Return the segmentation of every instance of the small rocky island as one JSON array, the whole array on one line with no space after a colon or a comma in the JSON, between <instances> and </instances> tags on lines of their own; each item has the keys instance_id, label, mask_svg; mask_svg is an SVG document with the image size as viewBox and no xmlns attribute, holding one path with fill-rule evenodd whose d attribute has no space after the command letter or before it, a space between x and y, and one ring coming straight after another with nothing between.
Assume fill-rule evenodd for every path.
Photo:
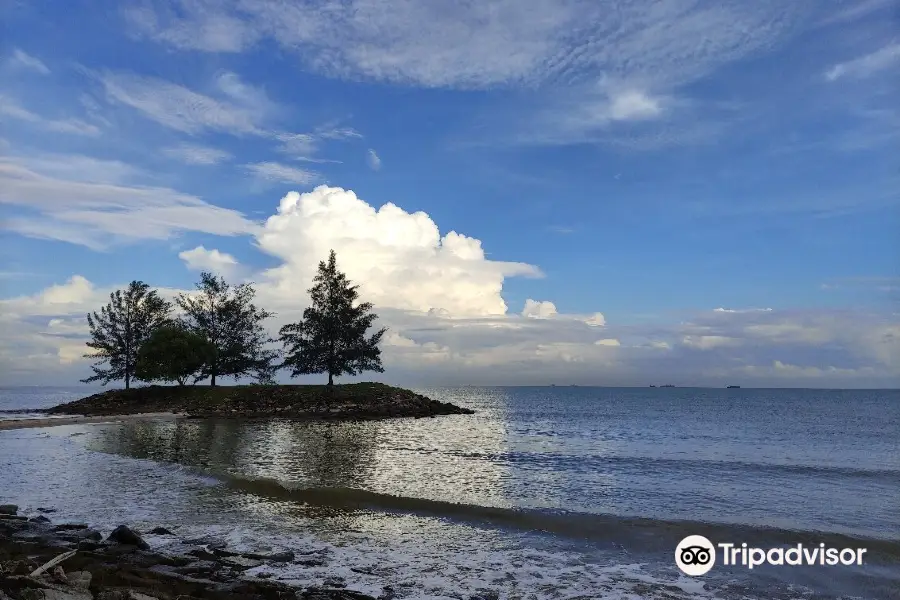
<instances>
[{"instance_id":1,"label":"small rocky island","mask_svg":"<svg viewBox=\"0 0 900 600\"><path fill-rule=\"evenodd\" d=\"M254 385L232 386L156 386L111 390L50 408L46 412L53 415L107 416L149 413L174 413L196 418L276 418L298 420L363 420L412 417L419 418L443 415L474 414L472 410L425 397L409 390L378 383L356 383L343 385Z\"/></svg>"}]
</instances>

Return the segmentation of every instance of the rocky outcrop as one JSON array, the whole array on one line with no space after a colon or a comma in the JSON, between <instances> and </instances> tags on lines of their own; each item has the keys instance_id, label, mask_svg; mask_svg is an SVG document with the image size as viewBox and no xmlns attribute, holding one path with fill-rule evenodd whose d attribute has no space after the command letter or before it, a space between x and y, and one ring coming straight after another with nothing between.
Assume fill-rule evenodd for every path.
<instances>
[{"instance_id":1,"label":"rocky outcrop","mask_svg":"<svg viewBox=\"0 0 900 600\"><path fill-rule=\"evenodd\" d=\"M220 547L210 550L210 546L220 546L215 540L196 540L205 543L182 554L163 554L150 551L146 542L135 530L122 525L104 540L101 534L83 524L53 526L45 522L30 520L16 512L0 514L0 600L274 600L303 598L311 600L389 600L394 596L386 592L379 599L347 589L340 577L328 578L322 586L300 589L262 577L248 577L245 571L270 563L296 562L294 553L252 554L229 551ZM93 544L90 548L82 547L86 540Z\"/></svg>"},{"instance_id":2,"label":"rocky outcrop","mask_svg":"<svg viewBox=\"0 0 900 600\"><path fill-rule=\"evenodd\" d=\"M331 390L326 386L299 385L201 386L152 386L127 390L112 390L48 409L46 413L91 416L167 412L178 413L193 417L238 418L275 418L309 420L362 420L410 417L417 418L474 413L469 409L434 400L405 389L374 383L335 385Z\"/></svg>"}]
</instances>

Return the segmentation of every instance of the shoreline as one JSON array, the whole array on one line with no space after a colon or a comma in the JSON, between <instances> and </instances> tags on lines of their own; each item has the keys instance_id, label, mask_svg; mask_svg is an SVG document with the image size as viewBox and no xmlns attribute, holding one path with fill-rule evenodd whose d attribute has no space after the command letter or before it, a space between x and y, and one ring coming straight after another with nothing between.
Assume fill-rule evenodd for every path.
<instances>
[{"instance_id":1,"label":"shoreline","mask_svg":"<svg viewBox=\"0 0 900 600\"><path fill-rule=\"evenodd\" d=\"M44 417L0 420L0 431L33 428L40 428L70 425L105 424L130 421L155 420L173 420L185 416L177 413L167 412L157 412L155 413L142 413L111 415L85 416L63 416L50 418Z\"/></svg>"},{"instance_id":2,"label":"shoreline","mask_svg":"<svg viewBox=\"0 0 900 600\"><path fill-rule=\"evenodd\" d=\"M211 536L193 539L181 539L176 532L159 526L141 533L123 524L106 535L84 523L51 523L53 509L39 508L37 516L20 515L16 505L0 505L0 600L22 600L43 597L59 600L235 600L239 599L270 600L285 598L304 600L392 600L395 596L393 588L384 585L382 594L377 597L349 590L341 577L328 577L321 586L297 586L270 579L262 572L255 576L246 574L249 570L272 565L319 566L322 562L316 551L307 552L290 550L265 553L238 552L229 549L226 542ZM166 538L173 541L178 550L174 552L155 550L144 540L143 535Z\"/></svg>"}]
</instances>

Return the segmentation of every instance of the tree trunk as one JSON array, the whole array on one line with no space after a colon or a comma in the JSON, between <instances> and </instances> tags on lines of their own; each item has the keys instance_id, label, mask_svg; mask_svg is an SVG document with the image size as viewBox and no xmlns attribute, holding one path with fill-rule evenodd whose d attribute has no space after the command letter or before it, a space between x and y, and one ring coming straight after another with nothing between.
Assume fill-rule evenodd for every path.
<instances>
[{"instance_id":1,"label":"tree trunk","mask_svg":"<svg viewBox=\"0 0 900 600\"><path fill-rule=\"evenodd\" d=\"M215 387L216 385L216 374L214 370L211 374L211 387Z\"/></svg>"},{"instance_id":2,"label":"tree trunk","mask_svg":"<svg viewBox=\"0 0 900 600\"><path fill-rule=\"evenodd\" d=\"M333 376L331 372L329 372L328 386L331 387L333 386Z\"/></svg>"},{"instance_id":3,"label":"tree trunk","mask_svg":"<svg viewBox=\"0 0 900 600\"><path fill-rule=\"evenodd\" d=\"M131 374L126 371L125 376L125 388L126 390L130 388L130 375Z\"/></svg>"}]
</instances>

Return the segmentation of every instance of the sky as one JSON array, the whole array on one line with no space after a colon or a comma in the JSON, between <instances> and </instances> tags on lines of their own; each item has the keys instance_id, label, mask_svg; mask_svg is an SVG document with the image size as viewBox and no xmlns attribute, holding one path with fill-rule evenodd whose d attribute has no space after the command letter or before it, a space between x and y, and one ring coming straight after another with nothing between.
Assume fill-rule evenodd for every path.
<instances>
[{"instance_id":1,"label":"sky","mask_svg":"<svg viewBox=\"0 0 900 600\"><path fill-rule=\"evenodd\" d=\"M645 385L874 388L900 386L900 102L900 3L895 1L489 0L315 0L148 0L40 1L3 0L0 51L0 385L73 384L88 374L86 316L132 280L143 280L168 297L191 291L204 269L256 286L258 303L277 314L267 323L272 332L301 315L316 266L331 250L389 329L382 346L385 372L364 378L409 385Z\"/></svg>"}]
</instances>

